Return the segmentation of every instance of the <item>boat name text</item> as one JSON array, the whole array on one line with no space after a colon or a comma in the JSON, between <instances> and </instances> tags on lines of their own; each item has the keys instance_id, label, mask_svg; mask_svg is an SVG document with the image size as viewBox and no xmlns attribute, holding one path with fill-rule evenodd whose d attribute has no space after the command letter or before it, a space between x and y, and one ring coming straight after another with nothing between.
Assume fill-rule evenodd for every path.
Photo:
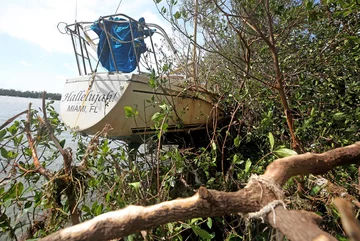
<instances>
[{"instance_id":1,"label":"boat name text","mask_svg":"<svg viewBox=\"0 0 360 241\"><path fill-rule=\"evenodd\" d=\"M106 95L106 93L100 93L102 92L95 93L92 89L87 95L85 90L81 91L77 91L79 92L72 91L63 95L62 102L72 102L87 101L92 102L89 104L93 105L98 102L106 102L104 103L114 102L115 99L118 93L113 91L109 91Z\"/></svg>"}]
</instances>

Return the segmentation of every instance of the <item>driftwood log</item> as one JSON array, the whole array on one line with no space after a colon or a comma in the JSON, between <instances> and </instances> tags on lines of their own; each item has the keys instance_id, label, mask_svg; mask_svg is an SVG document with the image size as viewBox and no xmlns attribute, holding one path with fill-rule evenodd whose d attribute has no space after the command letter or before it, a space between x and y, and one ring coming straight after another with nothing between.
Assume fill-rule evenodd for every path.
<instances>
[{"instance_id":1,"label":"driftwood log","mask_svg":"<svg viewBox=\"0 0 360 241\"><path fill-rule=\"evenodd\" d=\"M85 222L66 228L41 239L41 241L64 240L108 240L123 237L139 231L149 229L166 223L200 217L210 217L241 213L249 218L262 218L269 223L272 227L276 228L289 239L294 241L313 240L336 240L335 238L320 229L318 225L322 218L314 213L300 210L287 210L282 201L283 195L281 187L290 177L307 174L322 174L337 166L360 163L360 141L350 146L339 148L320 154L307 153L275 160L267 168L263 175L251 177L246 187L236 192L222 192L201 187L196 194L191 197L169 201L146 207L140 206L129 206L121 210L105 213ZM359 230L350 228L350 233Z\"/></svg>"}]
</instances>

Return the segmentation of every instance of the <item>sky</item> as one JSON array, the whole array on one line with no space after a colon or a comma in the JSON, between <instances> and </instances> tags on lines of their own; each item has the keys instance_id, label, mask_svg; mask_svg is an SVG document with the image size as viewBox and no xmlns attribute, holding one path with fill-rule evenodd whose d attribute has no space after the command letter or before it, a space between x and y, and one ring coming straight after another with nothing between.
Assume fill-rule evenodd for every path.
<instances>
[{"instance_id":1,"label":"sky","mask_svg":"<svg viewBox=\"0 0 360 241\"><path fill-rule=\"evenodd\" d=\"M73 49L69 35L61 34L56 27L59 22L74 23L76 16L77 21L92 21L96 20L101 16L114 14L119 4L119 0L0 0L0 88L9 89L37 91L45 91L55 93L61 93L64 83L67 78L74 77L78 75ZM137 19L144 17L146 21L160 25L166 29L165 22L157 10L153 0L122 0L118 13L123 13Z\"/></svg>"}]
</instances>

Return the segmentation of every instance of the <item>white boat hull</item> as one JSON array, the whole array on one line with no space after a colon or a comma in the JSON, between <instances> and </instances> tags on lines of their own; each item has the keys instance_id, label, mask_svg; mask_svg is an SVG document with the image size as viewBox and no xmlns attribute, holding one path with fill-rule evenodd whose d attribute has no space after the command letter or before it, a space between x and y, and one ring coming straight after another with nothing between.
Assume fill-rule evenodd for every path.
<instances>
[{"instance_id":1,"label":"white boat hull","mask_svg":"<svg viewBox=\"0 0 360 241\"><path fill-rule=\"evenodd\" d=\"M184 91L184 87L180 87L179 82L173 81L169 84L167 88L158 88L155 90L148 85L150 75L144 74L96 73L94 82L92 82L93 75L82 76L67 80L63 91L60 108L60 115L65 124L72 130L92 135L103 129L106 124L110 124L112 129L108 134L109 137L125 140L135 140L144 134L154 133L154 123L151 118L155 113L160 111L159 104L164 103L172 107L170 115L168 115L167 122L169 131L174 131L179 132L193 128L204 128L212 119L213 107L210 95L196 91L197 97L194 97L195 92L190 90ZM129 106L138 111L138 115L133 118L126 118L124 107ZM153 98L158 103L154 105L150 100ZM91 88L88 87L92 81Z\"/></svg>"}]
</instances>

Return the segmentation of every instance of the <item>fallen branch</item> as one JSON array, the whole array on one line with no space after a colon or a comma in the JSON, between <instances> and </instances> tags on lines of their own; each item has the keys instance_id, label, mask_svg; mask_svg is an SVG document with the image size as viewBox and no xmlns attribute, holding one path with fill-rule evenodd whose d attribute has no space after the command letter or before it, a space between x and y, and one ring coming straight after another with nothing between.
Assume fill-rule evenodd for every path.
<instances>
[{"instance_id":1,"label":"fallen branch","mask_svg":"<svg viewBox=\"0 0 360 241\"><path fill-rule=\"evenodd\" d=\"M311 153L307 153L299 155L291 156L284 158L276 160L268 166L264 175L272 179L281 186L290 178L294 176L300 175L313 174L315 175L322 174L338 166L352 164L360 164L360 142L356 142L356 143L348 146L331 150L324 153L319 154Z\"/></svg>"},{"instance_id":2,"label":"fallen branch","mask_svg":"<svg viewBox=\"0 0 360 241\"><path fill-rule=\"evenodd\" d=\"M141 230L145 230L163 224L176 221L190 219L195 217L220 216L239 212L244 213L253 212L257 210L261 207L261 190L260 186L256 185L251 189L243 189L237 192L230 193L211 190L201 187L196 194L189 198L173 200L147 207L137 206L129 206L121 210L103 214L80 224L60 231L41 239L42 241L49 240L107 240L126 236ZM264 193L269 195L271 193Z\"/></svg>"},{"instance_id":3,"label":"fallen branch","mask_svg":"<svg viewBox=\"0 0 360 241\"><path fill-rule=\"evenodd\" d=\"M322 218L311 212L288 210L281 206L270 206L275 202L281 202L282 194L280 187L292 176L307 174L321 174L337 166L360 162L360 142L347 147L339 148L320 154L314 154L310 153L279 159L270 164L262 176L252 178L245 188L231 193L211 190L201 187L195 195L188 198L169 201L146 207L138 206L129 206L121 210L103 214L83 223L61 230L46 237L41 240L107 240L126 236L141 230L145 230L154 227L171 222L199 217L210 217L227 215L239 213L246 214L253 217L263 218L293 241L302 240L337 240L316 226ZM249 215L256 211L256 215Z\"/></svg>"},{"instance_id":4,"label":"fallen branch","mask_svg":"<svg viewBox=\"0 0 360 241\"><path fill-rule=\"evenodd\" d=\"M346 233L352 241L356 241L360 240L360 224L358 220L355 217L353 213L352 206L349 202L341 198L335 198L334 203L340 214L341 218L342 225Z\"/></svg>"}]
</instances>

